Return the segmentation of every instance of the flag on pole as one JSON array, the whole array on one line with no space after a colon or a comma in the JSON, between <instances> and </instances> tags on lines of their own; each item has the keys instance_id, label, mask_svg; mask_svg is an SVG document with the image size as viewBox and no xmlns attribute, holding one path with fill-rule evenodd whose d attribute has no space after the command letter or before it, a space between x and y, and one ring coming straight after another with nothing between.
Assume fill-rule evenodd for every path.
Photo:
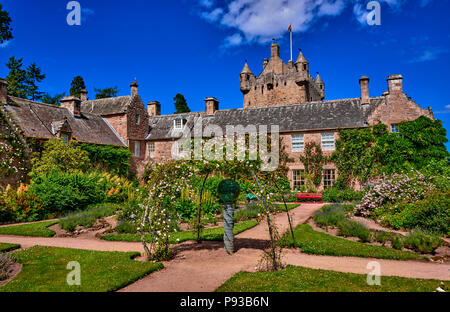
<instances>
[{"instance_id":1,"label":"flag on pole","mask_svg":"<svg viewBox=\"0 0 450 312\"><path fill-rule=\"evenodd\" d=\"M292 29L291 24L288 29L291 33Z\"/></svg>"},{"instance_id":2,"label":"flag on pole","mask_svg":"<svg viewBox=\"0 0 450 312\"><path fill-rule=\"evenodd\" d=\"M292 45L292 26L290 25L288 29L290 33L290 53L291 59L290 57L291 62L293 60Z\"/></svg>"}]
</instances>

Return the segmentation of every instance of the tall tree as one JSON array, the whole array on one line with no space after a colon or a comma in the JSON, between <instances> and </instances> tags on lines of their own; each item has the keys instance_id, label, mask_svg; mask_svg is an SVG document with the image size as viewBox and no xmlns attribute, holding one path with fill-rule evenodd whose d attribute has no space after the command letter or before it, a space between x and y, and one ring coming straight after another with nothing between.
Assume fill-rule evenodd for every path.
<instances>
[{"instance_id":1,"label":"tall tree","mask_svg":"<svg viewBox=\"0 0 450 312\"><path fill-rule=\"evenodd\" d=\"M43 74L40 67L38 67L36 63L33 63L27 67L26 74L26 82L28 89L29 96L33 101L42 99L43 93L44 92L40 92L37 83L41 82L46 76L47 75Z\"/></svg>"},{"instance_id":2,"label":"tall tree","mask_svg":"<svg viewBox=\"0 0 450 312\"><path fill-rule=\"evenodd\" d=\"M175 103L174 103L176 110L175 114L183 113L187 113L191 111L188 106L185 97L181 94L178 93L173 99L174 99Z\"/></svg>"},{"instance_id":3,"label":"tall tree","mask_svg":"<svg viewBox=\"0 0 450 312\"><path fill-rule=\"evenodd\" d=\"M117 95L119 91L117 86L113 86L115 87L112 87L101 89L94 88L94 92L96 92L95 98L97 99L108 98L117 96Z\"/></svg>"},{"instance_id":4,"label":"tall tree","mask_svg":"<svg viewBox=\"0 0 450 312\"><path fill-rule=\"evenodd\" d=\"M60 101L65 95L65 93L57 94L53 96L52 96L48 93L43 93L41 100L43 103L52 104L58 106L60 105Z\"/></svg>"},{"instance_id":5,"label":"tall tree","mask_svg":"<svg viewBox=\"0 0 450 312\"><path fill-rule=\"evenodd\" d=\"M0 44L1 44L13 38L12 33L12 29L10 25L11 23L11 19L8 12L2 10L2 5L0 2Z\"/></svg>"},{"instance_id":6,"label":"tall tree","mask_svg":"<svg viewBox=\"0 0 450 312\"><path fill-rule=\"evenodd\" d=\"M8 87L7 91L9 95L21 98L27 98L28 94L27 77L27 71L23 67L23 59L21 58L17 59L12 55L6 65L9 70L9 74L6 78L7 84L8 82Z\"/></svg>"},{"instance_id":7,"label":"tall tree","mask_svg":"<svg viewBox=\"0 0 450 312\"><path fill-rule=\"evenodd\" d=\"M80 91L87 88L86 87L83 78L80 76L75 76L71 83L70 94L72 96L80 97Z\"/></svg>"}]
</instances>

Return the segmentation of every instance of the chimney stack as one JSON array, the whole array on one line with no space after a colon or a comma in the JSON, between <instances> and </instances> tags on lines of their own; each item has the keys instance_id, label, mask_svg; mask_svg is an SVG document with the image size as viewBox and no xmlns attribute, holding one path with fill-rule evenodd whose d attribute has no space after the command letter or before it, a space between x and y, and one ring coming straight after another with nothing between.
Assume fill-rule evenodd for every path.
<instances>
[{"instance_id":1,"label":"chimney stack","mask_svg":"<svg viewBox=\"0 0 450 312\"><path fill-rule=\"evenodd\" d=\"M81 100L78 98L74 96L71 96L61 99L61 107L67 108L73 115L77 117L81 117Z\"/></svg>"},{"instance_id":2,"label":"chimney stack","mask_svg":"<svg viewBox=\"0 0 450 312\"><path fill-rule=\"evenodd\" d=\"M81 91L80 89L80 98L81 102L87 101L88 100L87 96L88 92L86 89L82 89Z\"/></svg>"},{"instance_id":3,"label":"chimney stack","mask_svg":"<svg viewBox=\"0 0 450 312\"><path fill-rule=\"evenodd\" d=\"M137 81L135 81L130 84L131 92L131 96L132 98L138 95L138 85Z\"/></svg>"},{"instance_id":4,"label":"chimney stack","mask_svg":"<svg viewBox=\"0 0 450 312\"><path fill-rule=\"evenodd\" d=\"M212 97L209 97L205 99L205 112L207 116L211 116L214 115L217 110L219 110L219 102L216 98Z\"/></svg>"},{"instance_id":5,"label":"chimney stack","mask_svg":"<svg viewBox=\"0 0 450 312\"><path fill-rule=\"evenodd\" d=\"M274 42L273 44L272 42L271 49L271 58L279 57L280 55L280 48L278 44Z\"/></svg>"},{"instance_id":6,"label":"chimney stack","mask_svg":"<svg viewBox=\"0 0 450 312\"><path fill-rule=\"evenodd\" d=\"M0 104L6 104L7 102L7 90L8 84L5 79L0 78Z\"/></svg>"},{"instance_id":7,"label":"chimney stack","mask_svg":"<svg viewBox=\"0 0 450 312\"><path fill-rule=\"evenodd\" d=\"M402 94L403 92L403 85L402 81L403 79L402 75L390 75L387 80L388 82L388 88L389 94Z\"/></svg>"},{"instance_id":8,"label":"chimney stack","mask_svg":"<svg viewBox=\"0 0 450 312\"><path fill-rule=\"evenodd\" d=\"M369 90L369 83L370 79L366 76L362 76L359 81L360 85L361 93L361 104L368 104L370 103Z\"/></svg>"},{"instance_id":9,"label":"chimney stack","mask_svg":"<svg viewBox=\"0 0 450 312\"><path fill-rule=\"evenodd\" d=\"M161 113L161 104L157 101L149 101L147 105L148 112L149 116L153 117L155 116L159 116Z\"/></svg>"}]
</instances>

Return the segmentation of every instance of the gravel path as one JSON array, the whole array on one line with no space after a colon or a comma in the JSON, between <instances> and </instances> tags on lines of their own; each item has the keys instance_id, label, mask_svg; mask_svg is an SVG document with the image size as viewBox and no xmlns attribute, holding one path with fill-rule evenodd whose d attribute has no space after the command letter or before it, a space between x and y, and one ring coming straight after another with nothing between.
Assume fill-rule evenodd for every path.
<instances>
[{"instance_id":1,"label":"gravel path","mask_svg":"<svg viewBox=\"0 0 450 312\"><path fill-rule=\"evenodd\" d=\"M169 262L164 262L165 268L153 273L122 289L120 291L144 292L151 291L184 292L213 291L236 273L242 271L254 271L261 254L261 250L267 246L269 237L266 223L263 222L257 226L240 234L235 237L236 252L232 255L227 255L223 250L223 242L204 242L200 244L193 242L187 242L174 246L175 258ZM318 256L303 254L298 249L284 250L283 263L313 268L365 274L370 273L366 266L371 261L380 262L382 275L421 278L431 278L443 280L450 280L448 264L429 263L418 261L402 261L345 257ZM22 248L27 248L37 245L108 251L136 251L143 252L142 244L138 243L104 241L99 239L77 238L41 238L0 235L0 242L15 243L21 244ZM293 220L294 226L305 222L322 204L302 204L301 206L290 211ZM272 216L272 221L276 224L281 234L289 228L285 212Z\"/></svg>"}]
</instances>

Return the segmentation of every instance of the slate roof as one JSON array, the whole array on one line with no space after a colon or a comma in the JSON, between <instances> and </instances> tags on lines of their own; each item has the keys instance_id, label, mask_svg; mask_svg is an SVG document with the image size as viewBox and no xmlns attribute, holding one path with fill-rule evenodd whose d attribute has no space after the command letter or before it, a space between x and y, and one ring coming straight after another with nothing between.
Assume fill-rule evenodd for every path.
<instances>
[{"instance_id":1,"label":"slate roof","mask_svg":"<svg viewBox=\"0 0 450 312\"><path fill-rule=\"evenodd\" d=\"M370 98L370 103L366 105L361 105L361 98L311 102L300 104L255 108L220 110L216 111L214 116L206 116L203 112L182 114L187 121L186 127L191 130L194 123L198 118L203 117L203 127L212 124L220 126L225 134L226 125L240 125L244 126L253 125L267 125L269 129L271 125L279 125L279 132L298 132L316 130L332 130L348 128L356 128L365 127L369 116L377 106L384 102L384 97ZM174 132L173 126L174 126L173 120L180 115L163 115L149 118L150 131L147 140L177 139L181 136L180 132Z\"/></svg>"},{"instance_id":2,"label":"slate roof","mask_svg":"<svg viewBox=\"0 0 450 312\"><path fill-rule=\"evenodd\" d=\"M7 104L4 107L6 111L20 128L22 129L27 137L41 138L46 139L54 138L59 130L63 125L66 120L72 132L72 137L78 141L83 142L107 145L125 146L125 144L112 128L102 117L86 113L82 113L82 117L74 117L68 109L56 106L32 101L9 96Z\"/></svg>"},{"instance_id":3,"label":"slate roof","mask_svg":"<svg viewBox=\"0 0 450 312\"><path fill-rule=\"evenodd\" d=\"M107 98L102 99L92 100L85 101L81 103L81 113L88 113L101 116L111 115L125 113L127 112L127 109L131 102L132 98L131 96L121 96L117 97Z\"/></svg>"}]
</instances>

